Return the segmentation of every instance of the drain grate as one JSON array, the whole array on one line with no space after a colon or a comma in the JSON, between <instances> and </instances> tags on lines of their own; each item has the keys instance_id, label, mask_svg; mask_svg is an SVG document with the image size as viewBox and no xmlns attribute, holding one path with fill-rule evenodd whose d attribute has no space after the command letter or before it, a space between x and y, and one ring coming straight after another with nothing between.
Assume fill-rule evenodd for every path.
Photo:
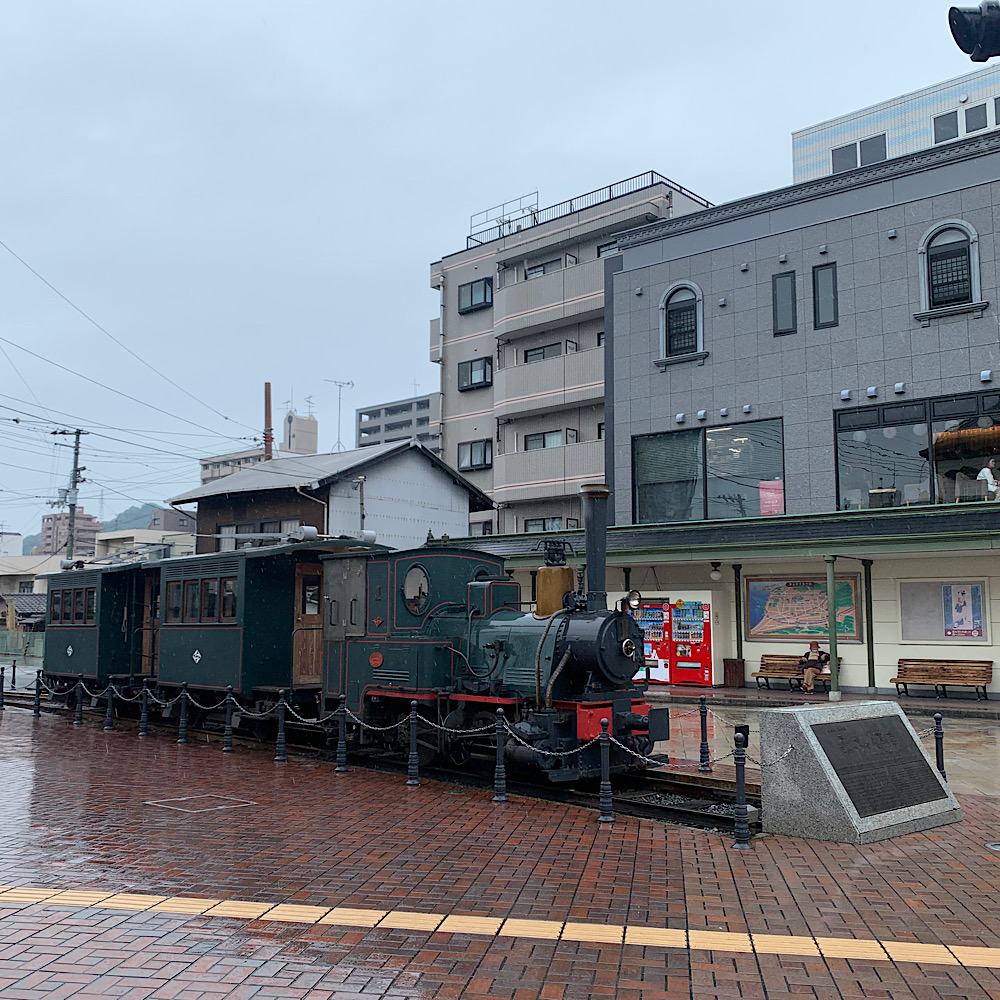
<instances>
[{"instance_id":1,"label":"drain grate","mask_svg":"<svg viewBox=\"0 0 1000 1000\"><path fill-rule=\"evenodd\" d=\"M188 813L199 813L252 806L258 805L255 801L243 800L232 797L213 794L202 794L161 800L146 800L144 804L154 807L180 811Z\"/></svg>"}]
</instances>

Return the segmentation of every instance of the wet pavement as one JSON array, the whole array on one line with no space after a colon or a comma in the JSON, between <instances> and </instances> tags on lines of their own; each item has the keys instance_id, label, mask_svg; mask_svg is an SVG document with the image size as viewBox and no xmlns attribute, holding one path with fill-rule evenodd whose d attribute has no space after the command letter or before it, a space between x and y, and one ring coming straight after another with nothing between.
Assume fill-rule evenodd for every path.
<instances>
[{"instance_id":1,"label":"wet pavement","mask_svg":"<svg viewBox=\"0 0 1000 1000\"><path fill-rule=\"evenodd\" d=\"M1000 838L996 723L989 719L946 719L949 775L965 812L964 822L862 848L774 836L758 838L751 852L733 852L723 836L626 817L602 827L588 810L520 797L496 806L487 791L429 783L406 789L400 776L353 769L345 775L305 757L277 765L265 749L223 754L217 741L180 747L164 735L138 739L133 731L102 732L97 717L75 728L68 718L8 709L0 719L0 883L22 891L0 891L0 998L106 997L241 1000L248 998L502 998L506 1000L845 997L916 998L1000 998L1000 856L985 845ZM698 717L676 713L670 753L697 760ZM741 711L754 729L752 710L717 706L711 739L723 751Z\"/></svg>"}]
</instances>

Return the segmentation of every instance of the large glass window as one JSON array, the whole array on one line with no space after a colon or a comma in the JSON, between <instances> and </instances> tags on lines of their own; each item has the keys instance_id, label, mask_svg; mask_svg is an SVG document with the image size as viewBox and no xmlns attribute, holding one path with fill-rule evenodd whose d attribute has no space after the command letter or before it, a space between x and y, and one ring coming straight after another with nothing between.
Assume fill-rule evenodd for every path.
<instances>
[{"instance_id":1,"label":"large glass window","mask_svg":"<svg viewBox=\"0 0 1000 1000\"><path fill-rule=\"evenodd\" d=\"M236 578L223 578L221 581L222 592L221 611L221 619L224 621L232 621L236 619L236 607L237 583Z\"/></svg>"},{"instance_id":2,"label":"large glass window","mask_svg":"<svg viewBox=\"0 0 1000 1000\"><path fill-rule=\"evenodd\" d=\"M183 621L188 622L199 622L200 591L199 583L196 581L189 581L184 583Z\"/></svg>"},{"instance_id":3,"label":"large glass window","mask_svg":"<svg viewBox=\"0 0 1000 1000\"><path fill-rule=\"evenodd\" d=\"M831 150L832 162L832 172L835 174L856 168L858 164L857 144L853 142L849 144Z\"/></svg>"},{"instance_id":4,"label":"large glass window","mask_svg":"<svg viewBox=\"0 0 1000 1000\"><path fill-rule=\"evenodd\" d=\"M841 509L870 509L932 503L961 503L1000 499L1000 469L996 468L1000 450L1000 392L993 391L842 411L836 415L839 505Z\"/></svg>"},{"instance_id":5,"label":"large glass window","mask_svg":"<svg viewBox=\"0 0 1000 1000\"><path fill-rule=\"evenodd\" d=\"M933 135L935 144L957 138L959 133L958 120L958 111L953 111L948 113L938 116L933 119Z\"/></svg>"},{"instance_id":6,"label":"large glass window","mask_svg":"<svg viewBox=\"0 0 1000 1000\"><path fill-rule=\"evenodd\" d=\"M96 588L88 588L85 592L85 624L92 625L96 623Z\"/></svg>"},{"instance_id":7,"label":"large glass window","mask_svg":"<svg viewBox=\"0 0 1000 1000\"><path fill-rule=\"evenodd\" d=\"M695 292L691 288L683 287L674 292L666 302L665 329L665 357L673 357L696 352L698 348L697 313L697 300Z\"/></svg>"},{"instance_id":8,"label":"large glass window","mask_svg":"<svg viewBox=\"0 0 1000 1000\"><path fill-rule=\"evenodd\" d=\"M562 258L557 258L538 264L525 267L525 278L529 279L537 277L562 269L563 263Z\"/></svg>"},{"instance_id":9,"label":"large glass window","mask_svg":"<svg viewBox=\"0 0 1000 1000\"><path fill-rule=\"evenodd\" d=\"M700 429L636 437L633 442L634 519L635 523L653 523L702 519L704 515L704 460L703 433Z\"/></svg>"},{"instance_id":10,"label":"large glass window","mask_svg":"<svg viewBox=\"0 0 1000 1000\"><path fill-rule=\"evenodd\" d=\"M775 335L782 335L796 332L796 316L795 271L791 271L772 275L773 331Z\"/></svg>"},{"instance_id":11,"label":"large glass window","mask_svg":"<svg viewBox=\"0 0 1000 1000\"><path fill-rule=\"evenodd\" d=\"M175 622L180 621L181 615L181 582L168 582L166 588L166 622Z\"/></svg>"},{"instance_id":12,"label":"large glass window","mask_svg":"<svg viewBox=\"0 0 1000 1000\"><path fill-rule=\"evenodd\" d=\"M462 471L489 468L492 464L492 442L489 438L481 440L459 443L458 448L458 468Z\"/></svg>"},{"instance_id":13,"label":"large glass window","mask_svg":"<svg viewBox=\"0 0 1000 1000\"><path fill-rule=\"evenodd\" d=\"M528 349L524 351L524 361L526 364L541 361L548 358L560 356L562 352L562 345L558 343Z\"/></svg>"},{"instance_id":14,"label":"large glass window","mask_svg":"<svg viewBox=\"0 0 1000 1000\"><path fill-rule=\"evenodd\" d=\"M535 450L545 448L552 448L561 447L563 443L563 433L560 429L555 431L543 432L525 435L524 442L525 450Z\"/></svg>"},{"instance_id":15,"label":"large glass window","mask_svg":"<svg viewBox=\"0 0 1000 1000\"><path fill-rule=\"evenodd\" d=\"M860 153L861 165L865 166L886 160L887 154L886 134L883 133L860 141Z\"/></svg>"},{"instance_id":16,"label":"large glass window","mask_svg":"<svg viewBox=\"0 0 1000 1000\"><path fill-rule=\"evenodd\" d=\"M215 579L202 580L201 601L201 622L215 622L218 618L218 611L219 581Z\"/></svg>"},{"instance_id":17,"label":"large glass window","mask_svg":"<svg viewBox=\"0 0 1000 1000\"><path fill-rule=\"evenodd\" d=\"M563 519L560 515L553 517L525 518L524 523L524 532L529 533L534 533L548 531L559 531L563 530Z\"/></svg>"},{"instance_id":18,"label":"large glass window","mask_svg":"<svg viewBox=\"0 0 1000 1000\"><path fill-rule=\"evenodd\" d=\"M987 128L987 108L985 103L965 109L965 132L969 133Z\"/></svg>"},{"instance_id":19,"label":"large glass window","mask_svg":"<svg viewBox=\"0 0 1000 1000\"><path fill-rule=\"evenodd\" d=\"M709 519L762 516L784 514L783 430L780 419L748 423L738 426L705 429L706 454L707 514Z\"/></svg>"},{"instance_id":20,"label":"large glass window","mask_svg":"<svg viewBox=\"0 0 1000 1000\"><path fill-rule=\"evenodd\" d=\"M929 302L931 309L973 302L970 250L970 243L967 233L956 228L943 230L933 237L928 245L927 257Z\"/></svg>"}]
</instances>

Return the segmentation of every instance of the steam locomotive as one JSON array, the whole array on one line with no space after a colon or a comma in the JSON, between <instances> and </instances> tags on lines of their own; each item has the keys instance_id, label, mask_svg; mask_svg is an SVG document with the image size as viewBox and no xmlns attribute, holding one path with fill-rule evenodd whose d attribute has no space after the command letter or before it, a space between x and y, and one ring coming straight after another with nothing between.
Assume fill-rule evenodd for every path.
<instances>
[{"instance_id":1,"label":"steam locomotive","mask_svg":"<svg viewBox=\"0 0 1000 1000\"><path fill-rule=\"evenodd\" d=\"M515 733L505 748L511 764L561 783L599 774L601 719L624 749L612 743L612 770L624 771L670 734L667 708L652 708L632 679L642 664L642 633L625 608L639 603L637 593L608 611L604 589L606 486L584 495L589 590L573 592L571 568L554 564L539 572L538 601L533 612L522 604L519 585L505 575L502 558L438 541L403 552L349 538L308 541L120 566L90 566L51 575L44 674L70 697L77 678L100 691L110 682L127 691L151 683L168 700L185 681L190 692L233 690L238 702L257 713L275 704L281 690L298 712L326 716L345 694L347 707L370 728L352 726L352 737L362 745L382 740L403 749L411 699L418 702L421 760L444 758L459 766L487 750L497 708L502 708Z\"/></svg>"}]
</instances>

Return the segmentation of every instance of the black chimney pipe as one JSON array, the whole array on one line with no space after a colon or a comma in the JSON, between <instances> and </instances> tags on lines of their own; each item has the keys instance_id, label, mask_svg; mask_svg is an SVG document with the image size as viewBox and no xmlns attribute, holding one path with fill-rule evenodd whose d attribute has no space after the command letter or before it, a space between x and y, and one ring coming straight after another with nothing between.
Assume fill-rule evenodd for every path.
<instances>
[{"instance_id":1,"label":"black chimney pipe","mask_svg":"<svg viewBox=\"0 0 1000 1000\"><path fill-rule=\"evenodd\" d=\"M586 598L588 611L607 610L606 571L607 504L610 491L606 484L587 484L580 487L580 491L585 533L587 584Z\"/></svg>"}]
</instances>

